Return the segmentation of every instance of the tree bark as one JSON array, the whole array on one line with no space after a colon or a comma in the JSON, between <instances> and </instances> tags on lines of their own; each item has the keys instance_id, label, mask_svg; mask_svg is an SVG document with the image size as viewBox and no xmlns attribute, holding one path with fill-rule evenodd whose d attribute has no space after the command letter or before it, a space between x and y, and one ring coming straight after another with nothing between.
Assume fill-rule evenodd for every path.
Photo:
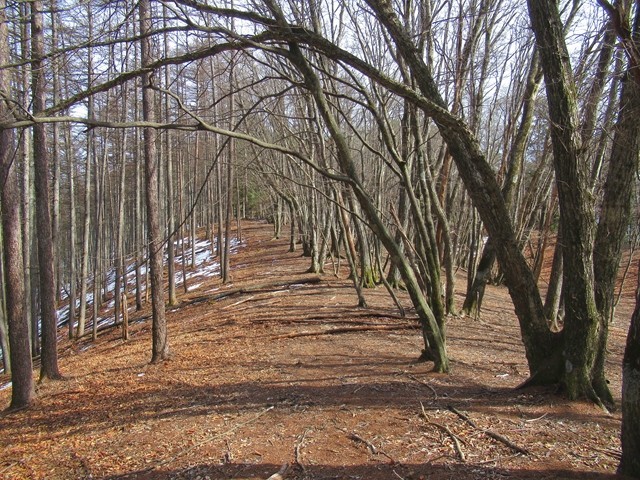
<instances>
[{"instance_id":1,"label":"tree bark","mask_svg":"<svg viewBox=\"0 0 640 480\"><path fill-rule=\"evenodd\" d=\"M147 127L143 131L144 151L145 179L146 183L145 193L147 205L147 237L151 284L152 316L152 356L151 363L159 363L169 358L169 352L165 311L163 280L163 254L158 192L158 175L159 161L156 151L156 133L154 129ZM151 63L152 59L150 38L145 36L151 29L151 9L150 0L141 0L139 4L141 43L141 62L143 67ZM142 95L143 119L151 122L154 118L154 92L151 85L152 75L146 72L142 77Z\"/></svg>"},{"instance_id":2,"label":"tree bark","mask_svg":"<svg viewBox=\"0 0 640 480\"><path fill-rule=\"evenodd\" d=\"M594 207L589 188L589 171L583 167L584 153L581 149L577 110L577 95L557 3L552 0L528 0L529 14L539 50L545 80L558 193L563 244L564 290L565 310L562 382L570 398L587 397L598 403L612 403L612 398L603 373L594 368L597 357L605 352L599 352L603 323L597 308L594 293L593 252L595 228Z\"/></svg>"},{"instance_id":3,"label":"tree bark","mask_svg":"<svg viewBox=\"0 0 640 480\"><path fill-rule=\"evenodd\" d=\"M635 80L630 65L625 74L626 80L622 84L618 117L615 127L609 162L609 168L604 187L604 195L600 211L600 219L596 234L594 249L595 299L600 316L600 330L597 354L594 367L596 387L597 391L608 391L604 373L609 321L613 316L616 280L622 253L622 248L632 214L634 191L640 160L640 123L637 118L640 113L640 82ZM640 12L636 9L633 32L635 44L640 46Z\"/></svg>"},{"instance_id":4,"label":"tree bark","mask_svg":"<svg viewBox=\"0 0 640 480\"><path fill-rule=\"evenodd\" d=\"M33 381L31 350L30 352L28 319L24 314L24 286L20 213L20 203L15 199L20 198L17 171L17 164L14 160L15 143L14 132L10 130L0 129L0 203L2 227L3 256L4 266L2 280L5 288L9 351L11 367L12 391L10 409L26 408L33 400L35 396ZM0 65L9 64L9 43L5 0L0 0ZM11 92L10 72L6 69L0 69L0 91ZM3 100L0 104L0 121L11 119L13 115Z\"/></svg>"},{"instance_id":5,"label":"tree bark","mask_svg":"<svg viewBox=\"0 0 640 480\"><path fill-rule=\"evenodd\" d=\"M639 261L638 284L636 292L636 305L632 316L627 339L623 362L622 411L622 428L621 433L622 455L621 462L617 472L635 478L640 478L640 263Z\"/></svg>"},{"instance_id":6,"label":"tree bark","mask_svg":"<svg viewBox=\"0 0 640 480\"><path fill-rule=\"evenodd\" d=\"M57 323L53 245L50 204L49 172L50 172L45 124L36 124L33 128L34 177L36 198L36 213L38 253L42 342L40 380L62 378L58 367L57 344ZM31 4L32 50L33 54L32 71L33 110L36 115L45 109L45 82L43 57L44 53L43 6L41 1L34 0Z\"/></svg>"}]
</instances>

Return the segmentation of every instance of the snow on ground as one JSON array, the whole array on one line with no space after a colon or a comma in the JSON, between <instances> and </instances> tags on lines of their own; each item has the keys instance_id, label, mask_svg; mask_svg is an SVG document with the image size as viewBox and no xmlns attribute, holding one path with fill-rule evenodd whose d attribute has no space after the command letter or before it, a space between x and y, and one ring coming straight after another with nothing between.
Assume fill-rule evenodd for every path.
<instances>
[{"instance_id":1,"label":"snow on ground","mask_svg":"<svg viewBox=\"0 0 640 480\"><path fill-rule=\"evenodd\" d=\"M194 247L195 253L194 268L192 268L191 256L193 251L190 244L190 237L186 237L181 240L185 246L184 251L185 255L186 277L187 283L190 279L213 277L220 274L220 265L214 258L213 253L215 249L215 238L213 245L211 240L204 239L196 241ZM57 321L60 337L67 335L67 329L61 329L68 324L69 308L68 302L57 310ZM106 303L106 316L98 317L98 327L101 327L114 324L113 310L115 302L113 299ZM136 265L134 261L126 266L127 276L127 290L135 290L135 275ZM107 274L107 281L106 294L113 297L115 290L115 269L111 269ZM177 285L181 285L183 281L182 262L182 255L176 255L175 260L176 267L175 280ZM231 255L235 254L244 244L234 237L230 241L229 251ZM87 292L86 299L88 315L92 313L93 292ZM141 277L145 279L147 266L146 262L138 267ZM65 301L68 297L69 285L63 285L61 297ZM203 283L196 283L188 286L190 290L200 288ZM80 307L80 299L76 298L76 313ZM9 388L10 384L0 385L0 389ZM165 251L164 265L167 265L167 255ZM88 321L87 329L92 328ZM0 361L2 358L2 352L0 348ZM77 326L77 322L74 322L74 330ZM143 289L146 287L143 279ZM4 370L0 368L0 374Z\"/></svg>"}]
</instances>

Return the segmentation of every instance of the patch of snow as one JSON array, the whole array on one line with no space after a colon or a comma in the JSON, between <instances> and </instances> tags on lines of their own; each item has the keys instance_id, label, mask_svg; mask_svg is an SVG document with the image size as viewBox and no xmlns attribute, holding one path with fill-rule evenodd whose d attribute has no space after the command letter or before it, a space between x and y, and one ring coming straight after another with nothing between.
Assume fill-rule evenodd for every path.
<instances>
[{"instance_id":1,"label":"patch of snow","mask_svg":"<svg viewBox=\"0 0 640 480\"><path fill-rule=\"evenodd\" d=\"M195 249L195 256L194 261L196 268L186 272L186 279L183 278L183 273L180 268L176 268L176 284L195 278L199 279L218 276L220 272L220 265L213 255L217 241L206 240L196 240L193 251L190 244L190 236L182 240L185 244L185 264L191 265L191 254ZM136 277L135 279L136 264L134 260L126 264L126 278L127 288L131 291L135 290ZM56 311L58 328L68 325L69 305L65 305ZM107 293L115 293L115 268L105 272ZM231 254L237 253L240 248L247 245L234 237L230 239L229 250ZM112 316L102 317L97 322L99 327L112 325L116 322ZM143 263L138 267L141 277L147 276L147 264ZM86 302L88 306L93 304L93 292L87 291ZM112 299L106 305L107 309L113 310L116 301ZM76 312L80 309L80 291L77 291ZM63 289L63 300L68 299L68 284ZM196 289L202 287L202 282L193 285L189 285L189 289ZM183 256L177 255L175 259L176 264L180 264ZM164 258L166 264L168 255L166 248ZM208 292L215 292L220 288L213 288ZM144 291L146 287L143 281L141 287ZM67 332L60 332L61 337ZM93 279L86 280L91 284ZM91 328L91 322L86 326ZM74 329L78 322L74 322ZM82 350L90 347L86 346Z\"/></svg>"},{"instance_id":2,"label":"patch of snow","mask_svg":"<svg viewBox=\"0 0 640 480\"><path fill-rule=\"evenodd\" d=\"M7 382L6 384L0 385L0 391L7 389L12 386L12 382Z\"/></svg>"}]
</instances>

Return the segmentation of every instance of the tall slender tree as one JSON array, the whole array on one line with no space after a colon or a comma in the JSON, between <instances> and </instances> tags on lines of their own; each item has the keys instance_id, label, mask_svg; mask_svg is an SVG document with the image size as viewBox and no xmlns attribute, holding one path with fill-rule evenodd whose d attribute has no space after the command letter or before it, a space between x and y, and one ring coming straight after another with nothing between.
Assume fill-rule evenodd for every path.
<instances>
[{"instance_id":1,"label":"tall slender tree","mask_svg":"<svg viewBox=\"0 0 640 480\"><path fill-rule=\"evenodd\" d=\"M33 401L35 394L33 380L31 350L30 352L28 319L24 314L24 289L20 216L20 204L16 200L19 196L19 185L17 173L15 134L13 130L1 128L0 133L0 204L2 224L2 250L4 258L3 281L6 294L6 309L11 362L12 394L10 408L17 409L26 407ZM0 102L0 122L11 120L13 116L8 100L10 96L11 86L9 70L2 68L0 72L0 92L3 98ZM5 0L0 0L0 65L9 64L9 42Z\"/></svg>"},{"instance_id":2,"label":"tall slender tree","mask_svg":"<svg viewBox=\"0 0 640 480\"><path fill-rule=\"evenodd\" d=\"M156 131L150 127L145 127L143 134L143 151L145 170L145 195L147 207L147 238L151 284L152 310L152 363L156 363L166 360L169 356L165 310L163 280L163 241L160 226L160 216L158 192L159 188L159 159L156 152ZM148 35L152 28L151 19L151 0L140 0L139 5L139 14L141 41L141 65L144 68L153 62L151 39ZM153 78L151 73L145 72L142 77L142 98L143 120L149 122L154 120L155 113Z\"/></svg>"},{"instance_id":3,"label":"tall slender tree","mask_svg":"<svg viewBox=\"0 0 640 480\"><path fill-rule=\"evenodd\" d=\"M35 124L33 128L34 175L36 199L36 220L37 226L41 324L42 328L42 346L40 380L62 378L58 366L57 343L57 322L53 247L50 202L50 165L45 124ZM46 86L44 55L43 3L39 0L34 0L31 4L32 55L32 90L34 115L45 110Z\"/></svg>"}]
</instances>

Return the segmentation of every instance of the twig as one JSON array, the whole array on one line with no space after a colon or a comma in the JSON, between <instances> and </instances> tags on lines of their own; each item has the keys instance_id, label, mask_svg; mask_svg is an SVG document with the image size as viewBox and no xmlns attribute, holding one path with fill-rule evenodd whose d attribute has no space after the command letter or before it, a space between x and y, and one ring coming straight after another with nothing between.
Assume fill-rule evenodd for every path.
<instances>
[{"instance_id":1,"label":"twig","mask_svg":"<svg viewBox=\"0 0 640 480\"><path fill-rule=\"evenodd\" d=\"M250 297L242 299L234 303L220 308L222 310L237 306L243 303L250 301L255 298L255 295L250 296Z\"/></svg>"},{"instance_id":2,"label":"twig","mask_svg":"<svg viewBox=\"0 0 640 480\"><path fill-rule=\"evenodd\" d=\"M369 441L352 432L348 435L351 440L365 444L369 450L371 454L377 454L379 453L377 448Z\"/></svg>"},{"instance_id":3,"label":"twig","mask_svg":"<svg viewBox=\"0 0 640 480\"><path fill-rule=\"evenodd\" d=\"M548 412L547 412L542 415L538 417L531 419L529 419L523 420L528 423L532 423L542 419L546 417L548 414Z\"/></svg>"},{"instance_id":4,"label":"twig","mask_svg":"<svg viewBox=\"0 0 640 480\"><path fill-rule=\"evenodd\" d=\"M288 471L289 467L290 466L287 463L283 464L279 471L275 473L266 479L267 480L284 480Z\"/></svg>"},{"instance_id":5,"label":"twig","mask_svg":"<svg viewBox=\"0 0 640 480\"><path fill-rule=\"evenodd\" d=\"M299 438L294 450L294 455L295 463L304 473L306 470L304 466L300 461L301 453L300 455L300 450L303 443L307 434L310 430L308 428Z\"/></svg>"},{"instance_id":6,"label":"twig","mask_svg":"<svg viewBox=\"0 0 640 480\"><path fill-rule=\"evenodd\" d=\"M171 462L197 448L207 443L230 434L242 427L252 423L273 409L275 406L269 406L247 421L239 423L234 426L227 431L212 435L179 452L173 456L165 460L158 462L144 470L144 472L152 471Z\"/></svg>"},{"instance_id":7,"label":"twig","mask_svg":"<svg viewBox=\"0 0 640 480\"><path fill-rule=\"evenodd\" d=\"M441 424L431 421L426 413L422 402L420 402L422 413L425 419L429 425L435 426L446 433L453 441L454 449L462 462L466 462L466 457L462 449L460 444L460 440L458 436L451 432L449 428Z\"/></svg>"},{"instance_id":8,"label":"twig","mask_svg":"<svg viewBox=\"0 0 640 480\"><path fill-rule=\"evenodd\" d=\"M438 395L436 391L433 386L432 386L427 382L420 379L413 375L409 374L408 373L408 377L413 380L424 385L430 389L434 396L434 400L438 400Z\"/></svg>"},{"instance_id":9,"label":"twig","mask_svg":"<svg viewBox=\"0 0 640 480\"><path fill-rule=\"evenodd\" d=\"M394 475L401 480L406 480L405 478L400 475L394 470L393 471Z\"/></svg>"},{"instance_id":10,"label":"twig","mask_svg":"<svg viewBox=\"0 0 640 480\"><path fill-rule=\"evenodd\" d=\"M382 455L388 459L392 464L398 463L389 455L383 450L378 448L371 442L365 439L359 435L354 432L349 432L341 428L337 428L347 434L348 438L356 442L362 443L367 446L367 448L371 454L378 455L378 454Z\"/></svg>"},{"instance_id":11,"label":"twig","mask_svg":"<svg viewBox=\"0 0 640 480\"><path fill-rule=\"evenodd\" d=\"M619 451L611 449L607 449L593 448L594 451L607 455L617 460L620 460L623 454Z\"/></svg>"},{"instance_id":12,"label":"twig","mask_svg":"<svg viewBox=\"0 0 640 480\"><path fill-rule=\"evenodd\" d=\"M473 427L477 429L489 437L505 445L515 451L524 455L530 455L529 451L517 445L512 442L507 438L488 429L481 428L476 425L469 417L461 412L451 405L446 406L450 411L454 413Z\"/></svg>"},{"instance_id":13,"label":"twig","mask_svg":"<svg viewBox=\"0 0 640 480\"><path fill-rule=\"evenodd\" d=\"M20 463L20 461L16 461L16 462L11 463L4 468L0 470L0 474L2 474L11 469L11 468L19 463Z\"/></svg>"}]
</instances>

